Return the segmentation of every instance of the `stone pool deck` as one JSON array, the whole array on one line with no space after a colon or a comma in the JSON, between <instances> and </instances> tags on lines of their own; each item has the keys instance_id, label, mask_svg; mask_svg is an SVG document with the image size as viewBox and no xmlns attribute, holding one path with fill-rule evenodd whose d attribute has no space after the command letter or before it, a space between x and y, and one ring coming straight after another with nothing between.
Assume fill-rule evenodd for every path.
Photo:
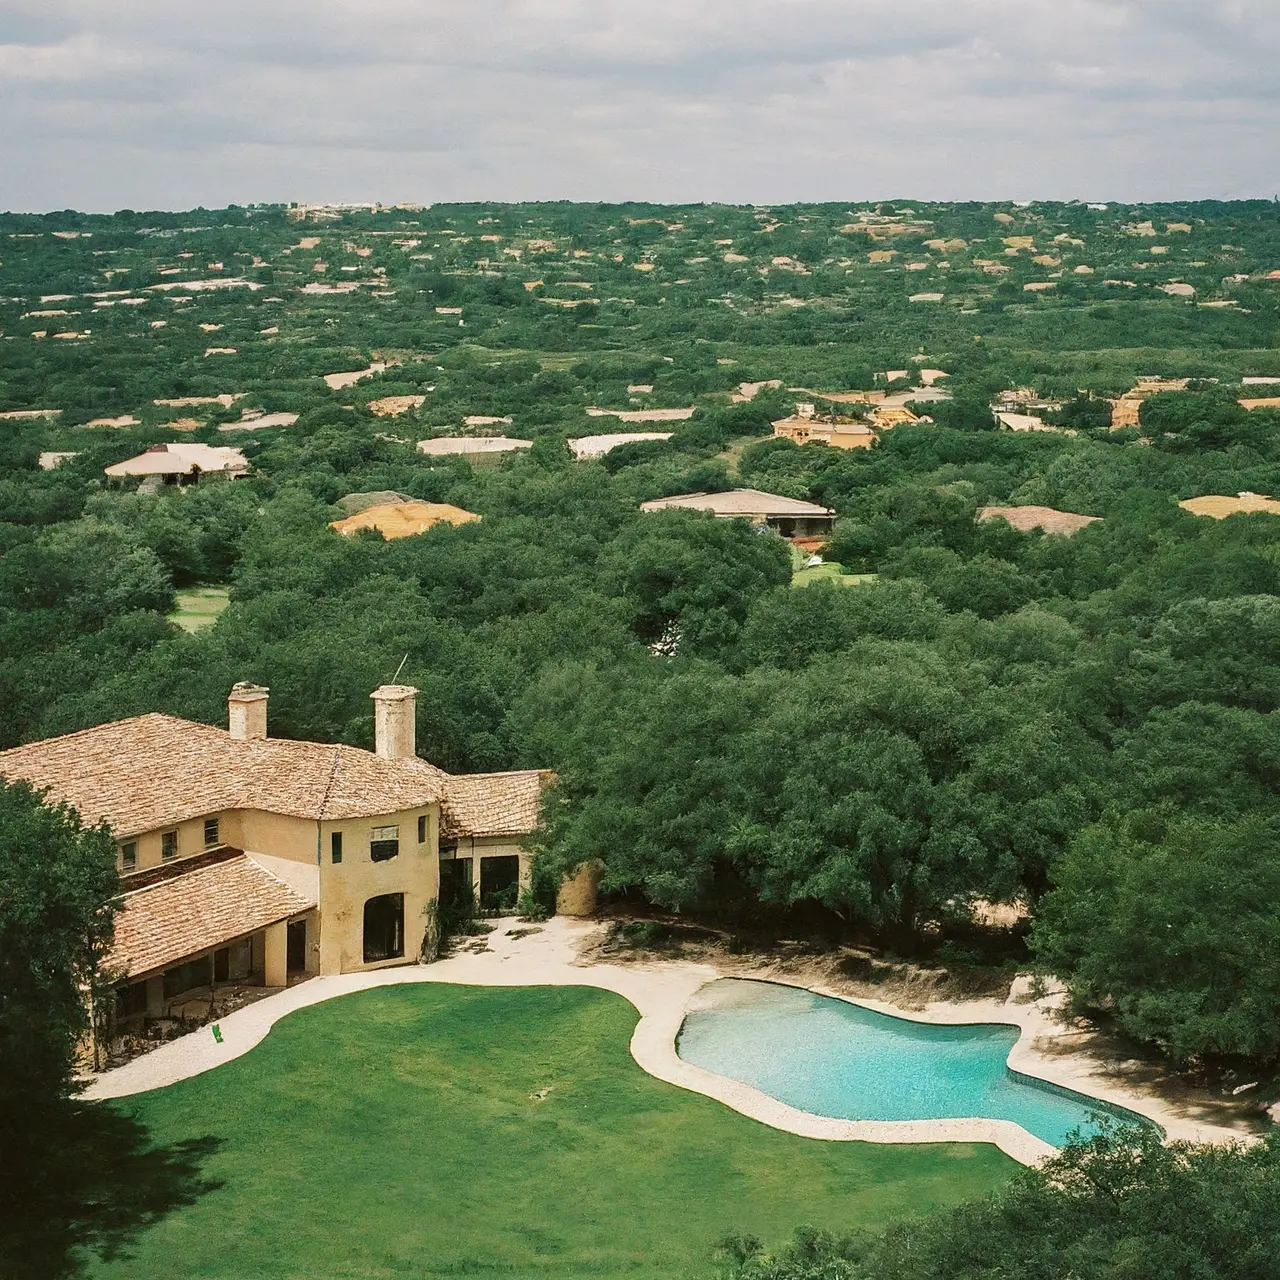
<instances>
[{"instance_id":1,"label":"stone pool deck","mask_svg":"<svg viewBox=\"0 0 1280 1280\"><path fill-rule=\"evenodd\" d=\"M1035 1164L1053 1154L1055 1149L1012 1122L977 1119L902 1121L854 1121L815 1116L784 1104L753 1087L698 1068L677 1057L675 1042L689 1002L700 987L723 975L712 965L670 961L622 965L578 962L579 954L602 934L601 924L557 916L534 930L506 919L487 937L488 951L462 953L431 965L409 965L363 973L314 978L231 1013L217 1024L223 1039L219 1044L208 1026L166 1044L125 1065L92 1078L83 1095L90 1099L118 1098L179 1082L231 1061L258 1045L277 1021L295 1010L358 991L419 981L492 986L577 985L609 990L628 1000L641 1015L629 1046L636 1062L654 1077L715 1099L749 1117L782 1130L821 1140L894 1143L989 1142L1023 1164ZM1249 1139L1249 1133L1197 1118L1164 1098L1136 1091L1117 1080L1104 1061L1079 1052L1061 1052L1067 1029L1053 1014L1059 997L1031 1000L985 1000L931 1005L921 1012L907 1012L887 1004L812 985L814 991L892 1015L941 1024L996 1022L1018 1026L1022 1032L1007 1062L1016 1071L1134 1111L1158 1123L1170 1138L1219 1143ZM735 966L733 977L753 976Z\"/></svg>"}]
</instances>

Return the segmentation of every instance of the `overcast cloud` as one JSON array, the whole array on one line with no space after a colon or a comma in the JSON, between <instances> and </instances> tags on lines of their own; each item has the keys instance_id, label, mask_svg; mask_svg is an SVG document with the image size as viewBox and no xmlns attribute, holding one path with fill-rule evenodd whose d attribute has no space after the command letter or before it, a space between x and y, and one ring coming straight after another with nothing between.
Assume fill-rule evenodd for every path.
<instances>
[{"instance_id":1,"label":"overcast cloud","mask_svg":"<svg viewBox=\"0 0 1280 1280\"><path fill-rule=\"evenodd\" d=\"M175 207L268 201L541 199L769 202L887 197L1154 199L1269 196L1280 190L1280 2L1274 0L384 0L0 0L0 209Z\"/></svg>"}]
</instances>

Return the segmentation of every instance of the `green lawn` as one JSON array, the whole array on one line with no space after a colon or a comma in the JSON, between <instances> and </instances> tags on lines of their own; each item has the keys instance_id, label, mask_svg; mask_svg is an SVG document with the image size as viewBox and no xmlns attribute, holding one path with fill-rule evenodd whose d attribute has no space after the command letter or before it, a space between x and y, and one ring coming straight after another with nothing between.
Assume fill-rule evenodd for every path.
<instances>
[{"instance_id":1,"label":"green lawn","mask_svg":"<svg viewBox=\"0 0 1280 1280\"><path fill-rule=\"evenodd\" d=\"M169 620L188 632L193 632L212 624L229 603L229 590L219 587L204 587L177 592L175 602L175 609L168 615Z\"/></svg>"},{"instance_id":2,"label":"green lawn","mask_svg":"<svg viewBox=\"0 0 1280 1280\"><path fill-rule=\"evenodd\" d=\"M848 586L874 581L878 575L873 573L861 574L844 574L841 565L832 560L812 567L800 568L793 572L792 587L804 587L819 581L830 581L837 585Z\"/></svg>"},{"instance_id":3,"label":"green lawn","mask_svg":"<svg viewBox=\"0 0 1280 1280\"><path fill-rule=\"evenodd\" d=\"M203 1277L325 1280L486 1274L525 1280L624 1276L637 1280L709 1276L713 1242L732 1228L780 1241L801 1221L832 1228L872 1227L985 1191L1017 1168L992 1146L825 1143L780 1133L706 1099L652 1079L631 1060L627 1047L637 1014L621 997L588 988L491 989L431 984L387 988L348 996L290 1015L250 1054L203 1076L119 1104L149 1125L160 1143L211 1135L224 1141L203 1171L224 1184L187 1208L176 1210L140 1237L129 1258L95 1268L99 1277Z\"/></svg>"}]
</instances>

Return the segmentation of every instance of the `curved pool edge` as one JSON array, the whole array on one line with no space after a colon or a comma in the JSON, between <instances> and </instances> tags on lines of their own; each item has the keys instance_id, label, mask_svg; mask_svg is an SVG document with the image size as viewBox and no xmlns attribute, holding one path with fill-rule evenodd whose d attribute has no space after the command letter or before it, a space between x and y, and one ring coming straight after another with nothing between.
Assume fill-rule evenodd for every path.
<instances>
[{"instance_id":1,"label":"curved pool edge","mask_svg":"<svg viewBox=\"0 0 1280 1280\"><path fill-rule=\"evenodd\" d=\"M1022 1004L986 999L961 1003L939 1002L919 1010L908 1010L889 1002L851 995L822 984L807 984L782 977L735 974L720 977L778 985L839 1001L894 1019L926 1026L1009 1027L1019 1032L1005 1059L1005 1070L1031 1087L1067 1094L1087 1105L1095 1102L1103 1113L1117 1113L1154 1126L1164 1141L1177 1138L1194 1141L1253 1141L1253 1135L1180 1120L1167 1114L1167 1104L1109 1086L1084 1070L1086 1064L1096 1066L1098 1061L1076 1051L1059 1060L1047 1059L1033 1048L1038 1035L1052 1030L1047 1013L1034 1002ZM797 1115L832 1124L895 1129L900 1126L916 1131L932 1125L950 1134L957 1126L989 1132L1000 1131L1001 1136L920 1138L868 1137L870 1141L993 1141L1006 1153L1025 1164L1038 1164L1061 1150L1013 1122L977 1118L909 1121L843 1121L799 1111L746 1084L729 1081ZM678 1057L678 1039L685 1015L675 1033L675 1051ZM1014 1139L1003 1133L1005 1129L1014 1131ZM1024 1159L1025 1152L1040 1152Z\"/></svg>"},{"instance_id":2,"label":"curved pool edge","mask_svg":"<svg viewBox=\"0 0 1280 1280\"><path fill-rule=\"evenodd\" d=\"M696 1066L679 1057L677 1044L691 998L705 986L724 975L717 975L692 990L679 1009L643 1014L631 1038L631 1056L647 1073L666 1082L707 1096L754 1120L780 1130L808 1138L829 1141L862 1141L885 1144L988 1143L1023 1165L1037 1165L1056 1155L1058 1149L1011 1121L970 1118L900 1121L847 1120L821 1116L795 1108L754 1087ZM801 990L816 990L797 983L781 983Z\"/></svg>"},{"instance_id":3,"label":"curved pool edge","mask_svg":"<svg viewBox=\"0 0 1280 1280\"><path fill-rule=\"evenodd\" d=\"M601 933L599 923L555 917L539 933L514 940L508 934L522 922L506 919L489 938L492 950L437 962L313 979L242 1008L220 1019L221 1042L204 1026L124 1065L88 1078L82 1097L88 1100L118 1099L168 1086L210 1071L251 1051L280 1019L299 1009L370 988L422 982L483 986L582 986L611 991L631 1003L639 1015L630 1043L631 1056L644 1071L662 1081L704 1095L773 1128L822 1140L890 1143L989 1142L1022 1164L1037 1164L1057 1150L1012 1122L970 1119L935 1121L850 1121L810 1115L748 1086L686 1063L678 1056L676 1041L690 1001L709 982L729 976L776 982L914 1021L959 1024L993 1022L1021 1028L1006 1065L1038 1080L1134 1112L1162 1127L1169 1138L1216 1143L1254 1140L1254 1135L1178 1117L1170 1104L1105 1087L1087 1073L1101 1064L1078 1051L1050 1063L1032 1050L1031 1041L1052 1029L1047 1013L1034 1007L979 1001L909 1013L885 1002L850 997L827 987L777 979L770 974L724 973L710 965L668 960L641 966L578 963L579 951Z\"/></svg>"}]
</instances>

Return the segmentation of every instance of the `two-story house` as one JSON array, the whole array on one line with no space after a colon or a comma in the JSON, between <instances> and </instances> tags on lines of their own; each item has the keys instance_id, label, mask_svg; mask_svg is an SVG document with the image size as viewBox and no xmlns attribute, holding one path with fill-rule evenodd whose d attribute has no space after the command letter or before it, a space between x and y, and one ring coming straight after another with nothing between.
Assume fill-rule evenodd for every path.
<instances>
[{"instance_id":1,"label":"two-story house","mask_svg":"<svg viewBox=\"0 0 1280 1280\"><path fill-rule=\"evenodd\" d=\"M107 823L115 836L123 897L109 967L119 978L119 1015L161 1015L186 992L222 981L285 986L291 974L337 974L413 961L420 954L432 904L438 899L441 874L470 880L478 897L490 897L529 882L529 860L519 841L536 827L543 772L452 776L415 755L415 688L391 684L374 690L375 750L268 737L268 689L241 683L230 692L226 730L161 714L146 714L0 752L0 777L25 780L75 809L87 824Z\"/></svg>"}]
</instances>

